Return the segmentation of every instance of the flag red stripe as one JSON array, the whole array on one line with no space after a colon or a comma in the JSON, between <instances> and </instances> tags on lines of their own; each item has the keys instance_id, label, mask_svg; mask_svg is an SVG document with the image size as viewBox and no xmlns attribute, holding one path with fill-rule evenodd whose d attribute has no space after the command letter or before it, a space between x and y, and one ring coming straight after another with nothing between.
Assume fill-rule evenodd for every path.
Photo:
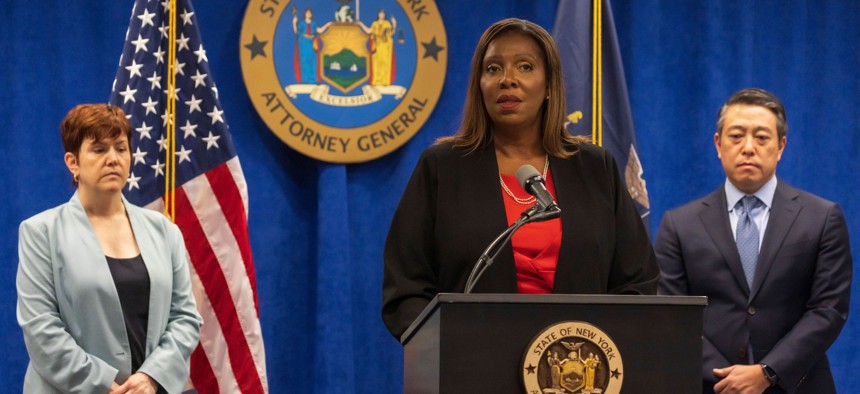
<instances>
[{"instance_id":1,"label":"flag red stripe","mask_svg":"<svg viewBox=\"0 0 860 394\"><path fill-rule=\"evenodd\" d=\"M224 215L237 242L254 297L254 304L259 320L259 304L253 260L248 234L247 219L241 194L226 162L209 171L205 174Z\"/></svg>"},{"instance_id":2,"label":"flag red stripe","mask_svg":"<svg viewBox=\"0 0 860 394\"><path fill-rule=\"evenodd\" d=\"M197 348L192 353L190 359L190 363L194 366L191 370L190 376L193 384L198 393L216 393L220 392L214 371L211 366L201 345L198 344Z\"/></svg>"},{"instance_id":3,"label":"flag red stripe","mask_svg":"<svg viewBox=\"0 0 860 394\"><path fill-rule=\"evenodd\" d=\"M242 328L234 302L230 294L227 281L211 246L185 192L184 188L178 188L175 193L176 211L176 223L183 232L188 253L217 317L226 342L231 365L239 387L243 393L264 393L263 386ZM207 325L215 322L206 322Z\"/></svg>"}]
</instances>

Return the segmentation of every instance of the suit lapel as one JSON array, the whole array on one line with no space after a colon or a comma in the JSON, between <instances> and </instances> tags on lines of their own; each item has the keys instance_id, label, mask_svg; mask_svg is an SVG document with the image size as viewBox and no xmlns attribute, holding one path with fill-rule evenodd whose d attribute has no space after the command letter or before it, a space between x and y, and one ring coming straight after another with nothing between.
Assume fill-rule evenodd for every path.
<instances>
[{"instance_id":1,"label":"suit lapel","mask_svg":"<svg viewBox=\"0 0 860 394\"><path fill-rule=\"evenodd\" d=\"M123 201L134 237L140 251L140 254L149 273L151 282L153 269L159 268L153 266L154 262L158 261L158 249L150 235L151 230L145 224L140 212L136 211L140 208L129 203L123 195Z\"/></svg>"},{"instance_id":2,"label":"suit lapel","mask_svg":"<svg viewBox=\"0 0 860 394\"><path fill-rule=\"evenodd\" d=\"M161 327L164 323L162 316L166 316L163 306L170 304L171 289L162 287L166 280L158 278L164 274L165 269L162 263L164 259L164 253L160 253L152 234L157 231L147 224L140 207L134 206L123 196L123 200L131 227L150 280L149 309L149 317L147 326L146 345L146 351L149 352L157 346L160 339Z\"/></svg>"},{"instance_id":3,"label":"suit lapel","mask_svg":"<svg viewBox=\"0 0 860 394\"><path fill-rule=\"evenodd\" d=\"M103 250L76 190L70 201L70 213L74 223L63 223L70 235L68 239L78 240L79 244L68 246L75 252L75 261L67 261L66 264L74 264L84 266L94 281L104 284L99 290L104 292L100 307L103 309L101 316L122 316L122 309L110 269ZM103 335L108 338L127 338L123 321L120 317L119 319L106 319L106 330L110 333Z\"/></svg>"},{"instance_id":4,"label":"suit lapel","mask_svg":"<svg viewBox=\"0 0 860 394\"><path fill-rule=\"evenodd\" d=\"M488 240L483 248L504 229L508 226L506 213L499 178L499 172L493 143L488 143L474 153L463 157L464 168L469 169L463 174L475 174L474 178L465 178L464 189L469 191L470 197L476 204L471 211L470 216L479 220L489 221L493 225L486 227L495 229L485 234ZM518 293L516 270L511 243L507 242L495 259L493 264L475 286L474 292L489 292ZM479 256L473 257L476 261Z\"/></svg>"},{"instance_id":5,"label":"suit lapel","mask_svg":"<svg viewBox=\"0 0 860 394\"><path fill-rule=\"evenodd\" d=\"M594 167L590 168L584 163L583 157L578 153L572 157L564 159L549 156L551 175L554 182L557 201L562 211L561 219L562 236L555 276L553 292L559 294L607 293L610 273L606 268L611 265L613 241L609 233L596 228L611 228L615 226L615 217L612 212L615 202L613 195L607 192L614 181L607 175Z\"/></svg>"},{"instance_id":6,"label":"suit lapel","mask_svg":"<svg viewBox=\"0 0 860 394\"><path fill-rule=\"evenodd\" d=\"M733 235L728 215L727 203L724 188L720 187L703 201L704 209L700 212L699 217L717 249L721 254L728 267L733 274L739 287L743 289L744 293L748 296L750 292L735 241Z\"/></svg>"},{"instance_id":7,"label":"suit lapel","mask_svg":"<svg viewBox=\"0 0 860 394\"><path fill-rule=\"evenodd\" d=\"M76 191L70 202L71 209L69 210L74 217L75 223L69 227L69 231L74 233L75 237L68 237L71 239L75 239L81 244L73 246L77 249L75 252L80 261L78 264L87 264L93 275L103 281L114 281L111 273L103 250L92 225ZM109 286L111 294L112 306L116 307L115 311L121 314L119 299L114 286Z\"/></svg>"},{"instance_id":8,"label":"suit lapel","mask_svg":"<svg viewBox=\"0 0 860 394\"><path fill-rule=\"evenodd\" d=\"M576 254L584 252L573 245L578 240L587 239L585 232L589 231L589 226L577 221L575 217L576 209L572 206L571 201L585 201L588 197L583 197L578 200L574 195L578 192L584 192L585 188L580 181L580 176L575 170L574 166L569 164L570 160L564 160L549 156L550 166L558 203L562 210L561 222L562 226L562 242L559 252L553 289L554 293L567 293L576 292L575 289L587 289L594 286L586 282L592 282L596 279L576 274L578 269L582 269L574 263L584 257ZM580 188L571 188L571 184L578 184ZM592 255L591 258L600 259L598 255Z\"/></svg>"},{"instance_id":9,"label":"suit lapel","mask_svg":"<svg viewBox=\"0 0 860 394\"><path fill-rule=\"evenodd\" d=\"M750 300L755 297L774 262L776 255L801 209L797 201L799 195L795 189L780 180L775 191L771 210L760 251Z\"/></svg>"}]
</instances>

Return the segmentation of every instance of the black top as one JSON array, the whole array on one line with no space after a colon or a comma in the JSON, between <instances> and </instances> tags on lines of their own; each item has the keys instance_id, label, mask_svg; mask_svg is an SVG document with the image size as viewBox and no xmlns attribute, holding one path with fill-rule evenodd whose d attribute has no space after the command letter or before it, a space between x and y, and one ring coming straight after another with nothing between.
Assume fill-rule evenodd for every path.
<instances>
[{"instance_id":1,"label":"black top","mask_svg":"<svg viewBox=\"0 0 860 394\"><path fill-rule=\"evenodd\" d=\"M488 143L470 154L445 142L429 148L421 156L394 215L384 251L383 305L382 314L389 331L398 339L438 292L463 292L468 275L484 248L508 225L499 178L498 166L493 145ZM563 159L550 156L549 160L558 203L562 210L562 240L553 290L557 294L655 294L659 273L649 238L631 198L619 174L613 157L605 149L582 143L571 157ZM512 249L507 244L474 288L474 293L517 293L516 269Z\"/></svg>"},{"instance_id":2,"label":"black top","mask_svg":"<svg viewBox=\"0 0 860 394\"><path fill-rule=\"evenodd\" d=\"M109 268L115 284L120 302L129 342L132 364L132 373L136 372L140 367L145 359L145 351L149 308L150 280L147 269L141 255L131 258L118 259L106 256Z\"/></svg>"}]
</instances>

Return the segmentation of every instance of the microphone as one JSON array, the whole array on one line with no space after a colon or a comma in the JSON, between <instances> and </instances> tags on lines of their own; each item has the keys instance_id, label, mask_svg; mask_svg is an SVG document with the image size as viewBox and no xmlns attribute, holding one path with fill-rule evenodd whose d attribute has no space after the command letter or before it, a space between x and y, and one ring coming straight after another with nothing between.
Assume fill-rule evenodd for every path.
<instances>
[{"instance_id":1,"label":"microphone","mask_svg":"<svg viewBox=\"0 0 860 394\"><path fill-rule=\"evenodd\" d=\"M536 204L523 212L519 218L492 241L479 258L471 271L466 283L464 293L469 294L483 274L493 263L495 258L506 244L510 241L513 235L519 228L528 223L545 221L556 218L561 217L561 210L547 189L542 176L533 166L527 164L520 167L517 172L516 177L525 190L536 197Z\"/></svg>"},{"instance_id":2,"label":"microphone","mask_svg":"<svg viewBox=\"0 0 860 394\"><path fill-rule=\"evenodd\" d=\"M541 211L545 211L550 210L552 206L558 207L552 196L546 188L545 181L539 172L532 165L526 164L517 169L516 177L522 188L530 194L535 196Z\"/></svg>"}]
</instances>

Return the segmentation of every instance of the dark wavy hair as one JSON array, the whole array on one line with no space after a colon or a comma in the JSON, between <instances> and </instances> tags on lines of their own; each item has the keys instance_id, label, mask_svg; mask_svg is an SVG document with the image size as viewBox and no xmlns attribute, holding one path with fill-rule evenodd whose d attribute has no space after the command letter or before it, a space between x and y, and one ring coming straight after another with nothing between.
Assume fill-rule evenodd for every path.
<instances>
[{"instance_id":1,"label":"dark wavy hair","mask_svg":"<svg viewBox=\"0 0 860 394\"><path fill-rule=\"evenodd\" d=\"M478 43L471 62L470 74L464 109L462 124L455 135L439 138L436 143L452 142L455 146L467 148L468 152L473 152L479 147L492 141L492 122L486 109L481 90L480 82L483 71L483 60L489 45L496 38L504 34L520 34L534 40L541 49L546 71L547 91L549 99L545 101L541 113L542 144L547 153L553 156L563 158L574 154L578 145L590 139L569 134L565 128L566 104L562 68L557 46L551 35L546 30L534 23L523 19L510 18L496 22L484 32Z\"/></svg>"}]
</instances>

